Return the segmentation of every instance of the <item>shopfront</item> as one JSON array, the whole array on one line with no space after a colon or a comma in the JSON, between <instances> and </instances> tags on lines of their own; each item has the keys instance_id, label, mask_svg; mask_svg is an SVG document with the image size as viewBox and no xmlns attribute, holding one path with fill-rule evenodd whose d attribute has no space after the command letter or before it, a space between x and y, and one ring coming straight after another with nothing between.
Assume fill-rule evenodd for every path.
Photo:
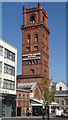
<instances>
[{"instance_id":1,"label":"shopfront","mask_svg":"<svg viewBox=\"0 0 68 120\"><path fill-rule=\"evenodd\" d=\"M33 99L31 99L32 114L34 116L41 116L43 113L43 106L42 106L43 104L43 100Z\"/></svg>"},{"instance_id":2,"label":"shopfront","mask_svg":"<svg viewBox=\"0 0 68 120\"><path fill-rule=\"evenodd\" d=\"M8 95L7 93L6 97L4 94L1 99L1 103L2 105L1 104L2 108L2 117L11 117L16 116L16 95Z\"/></svg>"},{"instance_id":3,"label":"shopfront","mask_svg":"<svg viewBox=\"0 0 68 120\"><path fill-rule=\"evenodd\" d=\"M33 105L32 106L32 115L35 116L41 116L42 114L42 106L37 104Z\"/></svg>"}]
</instances>

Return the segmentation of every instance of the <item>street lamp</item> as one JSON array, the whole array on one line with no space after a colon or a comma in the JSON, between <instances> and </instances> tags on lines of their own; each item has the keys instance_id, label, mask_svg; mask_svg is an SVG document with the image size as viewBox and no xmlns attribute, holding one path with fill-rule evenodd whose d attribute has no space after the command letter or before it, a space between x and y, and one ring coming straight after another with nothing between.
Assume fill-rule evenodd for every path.
<instances>
[{"instance_id":1,"label":"street lamp","mask_svg":"<svg viewBox=\"0 0 68 120\"><path fill-rule=\"evenodd\" d=\"M48 120L49 120L49 106L48 104L47 108Z\"/></svg>"},{"instance_id":2,"label":"street lamp","mask_svg":"<svg viewBox=\"0 0 68 120\"><path fill-rule=\"evenodd\" d=\"M44 116L45 108L45 102L43 100L43 107L42 105L43 109L42 118L42 120L44 120Z\"/></svg>"}]
</instances>

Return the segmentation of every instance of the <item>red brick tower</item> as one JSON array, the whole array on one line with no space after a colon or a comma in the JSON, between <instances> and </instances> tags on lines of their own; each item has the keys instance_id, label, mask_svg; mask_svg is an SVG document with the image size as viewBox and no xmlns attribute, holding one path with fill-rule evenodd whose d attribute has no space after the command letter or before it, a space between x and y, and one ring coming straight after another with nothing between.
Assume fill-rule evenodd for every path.
<instances>
[{"instance_id":1,"label":"red brick tower","mask_svg":"<svg viewBox=\"0 0 68 120\"><path fill-rule=\"evenodd\" d=\"M49 78L49 51L48 42L49 30L47 24L48 19L48 15L47 11L43 10L42 5L42 4L40 1L38 4L38 7L34 7L34 8L27 9L25 5L23 8L23 25L21 26L22 34L22 75L23 79L22 82L38 82L41 86L43 78L45 77Z\"/></svg>"}]
</instances>

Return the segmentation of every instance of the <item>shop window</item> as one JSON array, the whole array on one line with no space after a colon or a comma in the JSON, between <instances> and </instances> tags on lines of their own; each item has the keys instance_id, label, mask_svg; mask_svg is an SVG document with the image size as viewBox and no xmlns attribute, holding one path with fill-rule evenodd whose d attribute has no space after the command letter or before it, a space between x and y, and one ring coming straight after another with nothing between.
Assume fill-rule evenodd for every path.
<instances>
[{"instance_id":1,"label":"shop window","mask_svg":"<svg viewBox=\"0 0 68 120\"><path fill-rule=\"evenodd\" d=\"M62 105L64 105L64 100L61 100Z\"/></svg>"},{"instance_id":2,"label":"shop window","mask_svg":"<svg viewBox=\"0 0 68 120\"><path fill-rule=\"evenodd\" d=\"M28 35L27 38L27 42L30 43L30 35Z\"/></svg>"},{"instance_id":3,"label":"shop window","mask_svg":"<svg viewBox=\"0 0 68 120\"><path fill-rule=\"evenodd\" d=\"M38 34L35 34L35 41L38 41Z\"/></svg>"},{"instance_id":4,"label":"shop window","mask_svg":"<svg viewBox=\"0 0 68 120\"><path fill-rule=\"evenodd\" d=\"M30 23L35 23L35 15L32 15L30 18Z\"/></svg>"},{"instance_id":5,"label":"shop window","mask_svg":"<svg viewBox=\"0 0 68 120\"><path fill-rule=\"evenodd\" d=\"M30 74L34 74L34 70L32 68L30 71Z\"/></svg>"}]
</instances>

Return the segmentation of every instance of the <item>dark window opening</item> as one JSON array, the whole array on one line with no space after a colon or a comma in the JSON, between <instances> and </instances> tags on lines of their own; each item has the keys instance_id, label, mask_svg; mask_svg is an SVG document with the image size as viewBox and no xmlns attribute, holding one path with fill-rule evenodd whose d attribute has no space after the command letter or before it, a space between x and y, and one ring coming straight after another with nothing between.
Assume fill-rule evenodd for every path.
<instances>
[{"instance_id":1,"label":"dark window opening","mask_svg":"<svg viewBox=\"0 0 68 120\"><path fill-rule=\"evenodd\" d=\"M27 42L30 43L30 35L28 35L27 38Z\"/></svg>"},{"instance_id":2,"label":"dark window opening","mask_svg":"<svg viewBox=\"0 0 68 120\"><path fill-rule=\"evenodd\" d=\"M18 95L21 96L21 94Z\"/></svg>"},{"instance_id":3,"label":"dark window opening","mask_svg":"<svg viewBox=\"0 0 68 120\"><path fill-rule=\"evenodd\" d=\"M44 16L43 18L43 24L44 22Z\"/></svg>"},{"instance_id":4,"label":"dark window opening","mask_svg":"<svg viewBox=\"0 0 68 120\"><path fill-rule=\"evenodd\" d=\"M27 52L30 52L30 47L27 47Z\"/></svg>"},{"instance_id":5,"label":"dark window opening","mask_svg":"<svg viewBox=\"0 0 68 120\"><path fill-rule=\"evenodd\" d=\"M35 23L35 15L32 15L30 18L30 23Z\"/></svg>"},{"instance_id":6,"label":"dark window opening","mask_svg":"<svg viewBox=\"0 0 68 120\"><path fill-rule=\"evenodd\" d=\"M35 60L33 58L32 63L33 64L35 64Z\"/></svg>"},{"instance_id":7,"label":"dark window opening","mask_svg":"<svg viewBox=\"0 0 68 120\"><path fill-rule=\"evenodd\" d=\"M38 51L38 46L34 46L34 50L37 51Z\"/></svg>"},{"instance_id":8,"label":"dark window opening","mask_svg":"<svg viewBox=\"0 0 68 120\"><path fill-rule=\"evenodd\" d=\"M33 59L33 60L26 61L26 65L34 65L39 64L39 60L37 59L38 60Z\"/></svg>"},{"instance_id":9,"label":"dark window opening","mask_svg":"<svg viewBox=\"0 0 68 120\"><path fill-rule=\"evenodd\" d=\"M46 74L46 69L45 72Z\"/></svg>"},{"instance_id":10,"label":"dark window opening","mask_svg":"<svg viewBox=\"0 0 68 120\"><path fill-rule=\"evenodd\" d=\"M34 70L32 68L30 71L30 74L34 74Z\"/></svg>"},{"instance_id":11,"label":"dark window opening","mask_svg":"<svg viewBox=\"0 0 68 120\"><path fill-rule=\"evenodd\" d=\"M62 91L62 87L59 87L59 90Z\"/></svg>"}]
</instances>

